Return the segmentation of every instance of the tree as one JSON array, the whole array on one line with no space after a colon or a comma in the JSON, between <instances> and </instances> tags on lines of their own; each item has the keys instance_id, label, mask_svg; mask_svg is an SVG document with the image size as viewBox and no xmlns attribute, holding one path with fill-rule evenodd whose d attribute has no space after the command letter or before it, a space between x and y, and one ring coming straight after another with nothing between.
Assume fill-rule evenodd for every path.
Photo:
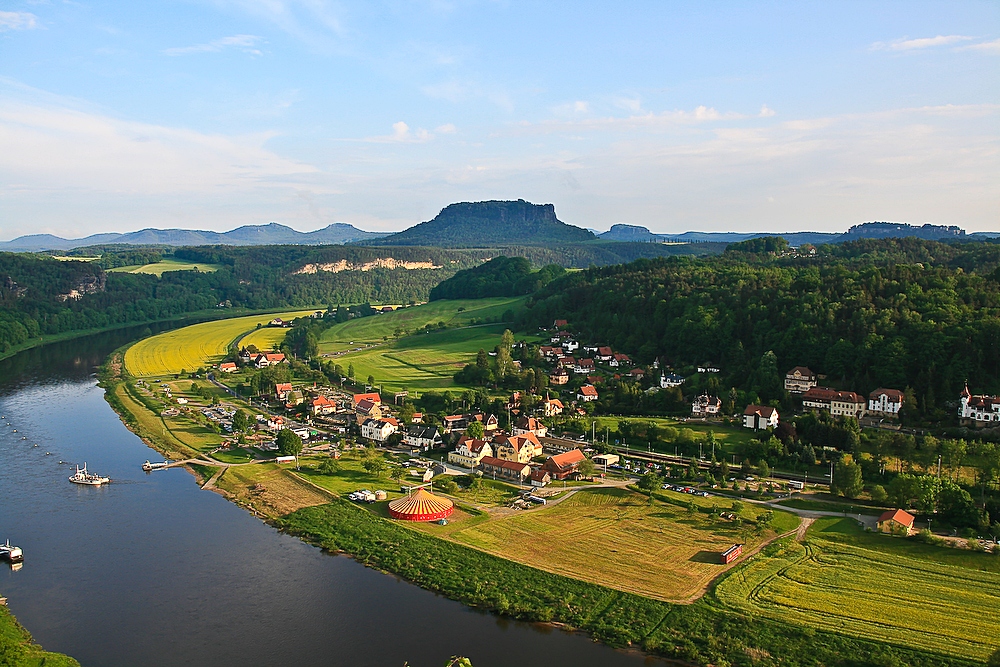
<instances>
[{"instance_id":1,"label":"tree","mask_svg":"<svg viewBox=\"0 0 1000 667\"><path fill-rule=\"evenodd\" d=\"M232 420L232 427L234 432L238 434L244 434L248 433L252 430L253 424L248 412L242 409L237 411Z\"/></svg>"},{"instance_id":2,"label":"tree","mask_svg":"<svg viewBox=\"0 0 1000 667\"><path fill-rule=\"evenodd\" d=\"M370 374L367 379L367 384L371 386L375 386L375 380L374 376Z\"/></svg>"},{"instance_id":3,"label":"tree","mask_svg":"<svg viewBox=\"0 0 1000 667\"><path fill-rule=\"evenodd\" d=\"M766 460L762 458L758 463L756 471L758 476L762 479L770 477L771 472Z\"/></svg>"},{"instance_id":4,"label":"tree","mask_svg":"<svg viewBox=\"0 0 1000 667\"><path fill-rule=\"evenodd\" d=\"M318 467L318 471L323 474L332 475L338 473L340 470L340 465L334 458L328 458L321 463Z\"/></svg>"},{"instance_id":5,"label":"tree","mask_svg":"<svg viewBox=\"0 0 1000 667\"><path fill-rule=\"evenodd\" d=\"M349 363L347 375L348 378L352 380L355 378L355 369L353 363Z\"/></svg>"},{"instance_id":6,"label":"tree","mask_svg":"<svg viewBox=\"0 0 1000 667\"><path fill-rule=\"evenodd\" d=\"M297 456L302 450L303 446L301 438L289 429L283 429L278 432L276 439L276 444L280 455L285 456Z\"/></svg>"},{"instance_id":7,"label":"tree","mask_svg":"<svg viewBox=\"0 0 1000 667\"><path fill-rule=\"evenodd\" d=\"M366 457L362 462L362 466L368 473L377 477L381 477L386 470L388 465L382 454L377 454Z\"/></svg>"},{"instance_id":8,"label":"tree","mask_svg":"<svg viewBox=\"0 0 1000 667\"><path fill-rule=\"evenodd\" d=\"M465 434L470 437L478 439L482 439L485 434L485 429L483 423L477 420L473 420L466 429Z\"/></svg>"},{"instance_id":9,"label":"tree","mask_svg":"<svg viewBox=\"0 0 1000 667\"><path fill-rule=\"evenodd\" d=\"M880 504L886 502L888 495L884 486L876 484L871 489L870 494L873 501Z\"/></svg>"},{"instance_id":10,"label":"tree","mask_svg":"<svg viewBox=\"0 0 1000 667\"><path fill-rule=\"evenodd\" d=\"M589 479L594 476L596 467L593 461L590 458L586 458L580 462L578 469L580 474L584 477Z\"/></svg>"},{"instance_id":11,"label":"tree","mask_svg":"<svg viewBox=\"0 0 1000 667\"><path fill-rule=\"evenodd\" d=\"M981 514L967 491L949 480L945 480L942 484L937 503L938 512L945 521L957 528L978 528L983 521Z\"/></svg>"},{"instance_id":12,"label":"tree","mask_svg":"<svg viewBox=\"0 0 1000 667\"><path fill-rule=\"evenodd\" d=\"M406 469L401 465L392 465L389 472L390 478L394 481L398 483L405 477L406 473Z\"/></svg>"},{"instance_id":13,"label":"tree","mask_svg":"<svg viewBox=\"0 0 1000 667\"><path fill-rule=\"evenodd\" d=\"M489 358L487 352L482 348L477 352L476 367L481 370L485 371L489 369Z\"/></svg>"},{"instance_id":14,"label":"tree","mask_svg":"<svg viewBox=\"0 0 1000 667\"><path fill-rule=\"evenodd\" d=\"M843 495L848 498L853 499L858 497L862 492L864 487L861 467L857 463L841 461L835 465L833 479L831 485L831 493Z\"/></svg>"},{"instance_id":15,"label":"tree","mask_svg":"<svg viewBox=\"0 0 1000 667\"><path fill-rule=\"evenodd\" d=\"M639 479L638 488L648 493L661 488L663 481L659 474L652 472L648 472Z\"/></svg>"}]
</instances>

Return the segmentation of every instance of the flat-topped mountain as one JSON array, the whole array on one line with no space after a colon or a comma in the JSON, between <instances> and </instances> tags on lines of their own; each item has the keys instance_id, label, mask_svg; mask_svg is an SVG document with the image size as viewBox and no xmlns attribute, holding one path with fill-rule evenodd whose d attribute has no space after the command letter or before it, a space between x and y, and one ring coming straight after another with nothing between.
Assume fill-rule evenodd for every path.
<instances>
[{"instance_id":1,"label":"flat-topped mountain","mask_svg":"<svg viewBox=\"0 0 1000 667\"><path fill-rule=\"evenodd\" d=\"M204 245L265 245L282 244L315 245L342 244L379 237L383 234L361 230L347 223L334 223L322 229L311 232L300 232L284 225L273 222L265 225L248 225L226 232L177 229L157 229L151 228L125 233L101 233L78 239L66 239L47 234L26 235L0 244L0 250L19 251L68 250L81 247L116 244L133 245L197 246Z\"/></svg>"},{"instance_id":2,"label":"flat-topped mountain","mask_svg":"<svg viewBox=\"0 0 1000 667\"><path fill-rule=\"evenodd\" d=\"M557 243L573 243L596 240L595 235L588 230L558 221L553 204L535 204L522 200L512 201L457 202L446 207L432 220L418 224L401 232L368 243L382 245L417 245L453 247L472 247L488 245L533 245Z\"/></svg>"}]
</instances>

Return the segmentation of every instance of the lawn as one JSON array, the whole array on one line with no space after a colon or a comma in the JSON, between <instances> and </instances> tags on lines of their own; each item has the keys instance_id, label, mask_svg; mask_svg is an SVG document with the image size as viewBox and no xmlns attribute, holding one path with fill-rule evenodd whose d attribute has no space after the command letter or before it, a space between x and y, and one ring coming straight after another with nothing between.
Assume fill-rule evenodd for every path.
<instances>
[{"instance_id":1,"label":"lawn","mask_svg":"<svg viewBox=\"0 0 1000 667\"><path fill-rule=\"evenodd\" d=\"M1000 605L1000 559L991 554L980 554L911 542L876 534L863 533L852 519L832 517L819 520L809 529L804 545L790 540L775 545L725 578L717 587L714 595L722 603L750 613L847 634L966 658L985 659L1000 645L995 609Z\"/></svg>"},{"instance_id":2,"label":"lawn","mask_svg":"<svg viewBox=\"0 0 1000 667\"><path fill-rule=\"evenodd\" d=\"M429 325L437 325L442 322L451 327L468 325L474 320L499 320L506 311L517 309L524 300L523 296L517 298L496 298L473 300L444 300L402 309L389 313L360 318L336 325L325 331L320 340L321 353L341 352L362 343L380 343L395 336L398 330L412 333Z\"/></svg>"},{"instance_id":3,"label":"lawn","mask_svg":"<svg viewBox=\"0 0 1000 667\"><path fill-rule=\"evenodd\" d=\"M143 273L161 276L164 272L175 271L185 271L196 270L206 272L214 272L221 268L221 265L205 263L193 263L182 260L170 258L165 258L158 262L144 265L140 265L120 267L109 269L109 272Z\"/></svg>"},{"instance_id":4,"label":"lawn","mask_svg":"<svg viewBox=\"0 0 1000 667\"><path fill-rule=\"evenodd\" d=\"M393 342L338 356L333 359L346 370L353 363L356 378L363 379L373 375L376 383L388 391L409 390L413 396L428 390L448 389L456 387L452 376L466 364L474 362L478 349L492 350L499 342L506 325L499 324L443 330L414 334Z\"/></svg>"},{"instance_id":5,"label":"lawn","mask_svg":"<svg viewBox=\"0 0 1000 667\"><path fill-rule=\"evenodd\" d=\"M241 335L256 328L258 323L265 323L276 316L289 320L315 311L308 310L276 314L248 316L202 323L170 331L139 341L128 349L124 358L125 365L129 373L137 377L165 376L179 373L183 370L191 371L218 363L228 351L228 346Z\"/></svg>"},{"instance_id":6,"label":"lawn","mask_svg":"<svg viewBox=\"0 0 1000 667\"><path fill-rule=\"evenodd\" d=\"M554 506L497 518L451 533L451 540L533 567L616 589L668 601L686 601L698 596L725 568L718 563L718 553L742 539L735 525L680 506L654 501L651 505L646 496L624 489L596 489L582 491ZM774 532L767 532L762 536L749 538L749 548ZM758 508L743 507L747 516L756 515Z\"/></svg>"},{"instance_id":7,"label":"lawn","mask_svg":"<svg viewBox=\"0 0 1000 667\"><path fill-rule=\"evenodd\" d=\"M597 434L601 435L602 430L607 429L608 439L613 443L618 436L618 421L625 421L642 424L653 422L660 428L671 427L678 430L689 429L695 432L695 441L704 441L709 431L713 433L718 445L716 449L717 458L734 451L736 445L749 441L753 437L753 433L744 429L719 424L687 423L672 418L654 417L596 417L597 427ZM653 450L672 455L675 451L674 444L660 442L654 445ZM636 443L640 451L645 450L646 442ZM680 446L676 449L680 455L685 455L684 449ZM711 448L704 450L704 454L707 459L711 453Z\"/></svg>"}]
</instances>

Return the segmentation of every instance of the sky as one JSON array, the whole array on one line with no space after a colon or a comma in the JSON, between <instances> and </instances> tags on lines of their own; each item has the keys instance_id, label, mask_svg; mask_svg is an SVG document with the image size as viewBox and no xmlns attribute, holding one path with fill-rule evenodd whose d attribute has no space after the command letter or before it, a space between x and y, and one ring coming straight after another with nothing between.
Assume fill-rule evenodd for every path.
<instances>
[{"instance_id":1,"label":"sky","mask_svg":"<svg viewBox=\"0 0 1000 667\"><path fill-rule=\"evenodd\" d=\"M0 0L0 241L35 232L70 237L151 227L223 230L275 221L306 232L339 221L378 231L398 230L431 218L450 202L509 198L554 204L562 221L602 231L617 223L642 225L662 234L689 231L841 231L865 221L954 224L971 231L1000 231L1000 2L669 2L394 0L192 0L186 1Z\"/></svg>"}]
</instances>

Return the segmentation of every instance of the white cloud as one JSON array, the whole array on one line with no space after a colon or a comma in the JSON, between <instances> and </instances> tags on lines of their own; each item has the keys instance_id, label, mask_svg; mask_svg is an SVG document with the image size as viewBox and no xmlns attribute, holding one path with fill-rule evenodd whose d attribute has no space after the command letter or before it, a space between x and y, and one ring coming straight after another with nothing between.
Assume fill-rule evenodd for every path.
<instances>
[{"instance_id":1,"label":"white cloud","mask_svg":"<svg viewBox=\"0 0 1000 667\"><path fill-rule=\"evenodd\" d=\"M329 52L335 49L338 41L347 35L343 22L331 6L333 3L322 0L214 0L217 5L234 8L240 11L271 23L281 30L298 39L315 51Z\"/></svg>"},{"instance_id":2,"label":"white cloud","mask_svg":"<svg viewBox=\"0 0 1000 667\"><path fill-rule=\"evenodd\" d=\"M989 41L962 47L962 50L973 50L993 54L1000 54L1000 39Z\"/></svg>"},{"instance_id":3,"label":"white cloud","mask_svg":"<svg viewBox=\"0 0 1000 667\"><path fill-rule=\"evenodd\" d=\"M364 141L370 143L423 143L429 141L434 135L422 127L413 131L405 121L399 121L391 125L392 130L391 134L371 137L366 138Z\"/></svg>"},{"instance_id":4,"label":"white cloud","mask_svg":"<svg viewBox=\"0 0 1000 667\"><path fill-rule=\"evenodd\" d=\"M888 43L884 42L876 42L872 44L871 49L876 50L903 51L931 48L950 45L975 39L974 37L961 35L939 35L934 37L909 39L905 38L893 41Z\"/></svg>"},{"instance_id":5,"label":"white cloud","mask_svg":"<svg viewBox=\"0 0 1000 667\"><path fill-rule=\"evenodd\" d=\"M262 40L260 36L241 34L217 39L207 43L183 47L166 48L162 53L172 56L178 56L196 53L219 52L229 48L236 48L253 55L261 55L261 51L254 47Z\"/></svg>"},{"instance_id":6,"label":"white cloud","mask_svg":"<svg viewBox=\"0 0 1000 667\"><path fill-rule=\"evenodd\" d=\"M0 11L0 32L11 30L29 30L38 27L38 21L37 16L28 12L6 11Z\"/></svg>"},{"instance_id":7,"label":"white cloud","mask_svg":"<svg viewBox=\"0 0 1000 667\"><path fill-rule=\"evenodd\" d=\"M772 117L777 113L772 109L770 109L765 103L761 108L758 116L763 118L768 117Z\"/></svg>"},{"instance_id":8,"label":"white cloud","mask_svg":"<svg viewBox=\"0 0 1000 667\"><path fill-rule=\"evenodd\" d=\"M440 134L454 134L457 130L456 125L449 123L438 126L435 130L435 133Z\"/></svg>"}]
</instances>

